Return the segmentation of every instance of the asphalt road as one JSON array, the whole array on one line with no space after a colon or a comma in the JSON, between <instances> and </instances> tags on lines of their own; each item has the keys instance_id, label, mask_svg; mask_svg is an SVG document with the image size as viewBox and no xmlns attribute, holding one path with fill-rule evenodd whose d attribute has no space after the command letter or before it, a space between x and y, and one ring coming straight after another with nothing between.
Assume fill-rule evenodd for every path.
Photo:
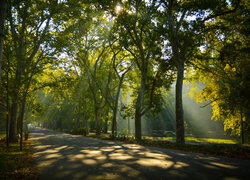
<instances>
[{"instance_id":1,"label":"asphalt road","mask_svg":"<svg viewBox=\"0 0 250 180\"><path fill-rule=\"evenodd\" d=\"M32 149L36 165L40 171L40 179L44 180L63 179L68 180L87 179L91 180L96 179L137 179L163 180L176 179L197 179L201 180L206 179L212 180L219 179L227 180L246 179L250 179L250 160L245 160L212 156L166 149L142 146L117 142L106 141L67 134L39 128L29 128L32 145Z\"/></svg>"}]
</instances>

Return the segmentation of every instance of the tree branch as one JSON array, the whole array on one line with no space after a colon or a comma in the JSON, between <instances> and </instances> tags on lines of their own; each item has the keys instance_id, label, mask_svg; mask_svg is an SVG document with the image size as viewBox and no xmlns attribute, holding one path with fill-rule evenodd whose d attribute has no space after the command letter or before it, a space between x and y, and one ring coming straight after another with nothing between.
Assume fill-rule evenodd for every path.
<instances>
[{"instance_id":1,"label":"tree branch","mask_svg":"<svg viewBox=\"0 0 250 180\"><path fill-rule=\"evenodd\" d=\"M234 9L226 11L211 15L203 19L202 22L204 22L213 18L224 15L235 12L238 8L241 1L242 0L238 0L236 6L235 5Z\"/></svg>"}]
</instances>

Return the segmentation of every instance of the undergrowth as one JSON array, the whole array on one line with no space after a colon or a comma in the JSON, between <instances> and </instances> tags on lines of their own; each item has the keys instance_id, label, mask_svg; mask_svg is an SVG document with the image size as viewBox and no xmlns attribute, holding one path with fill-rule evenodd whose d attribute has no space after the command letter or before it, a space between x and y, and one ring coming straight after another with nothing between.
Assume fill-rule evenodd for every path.
<instances>
[{"instance_id":1,"label":"undergrowth","mask_svg":"<svg viewBox=\"0 0 250 180\"><path fill-rule=\"evenodd\" d=\"M24 141L23 144L23 151L20 151L19 147L19 143L11 143L10 142L9 147L6 147L5 137L0 140L0 179L13 180L25 179L26 180L34 180L38 179L38 174L37 170L34 165L34 163L31 152L30 151L30 142L28 141Z\"/></svg>"}]
</instances>

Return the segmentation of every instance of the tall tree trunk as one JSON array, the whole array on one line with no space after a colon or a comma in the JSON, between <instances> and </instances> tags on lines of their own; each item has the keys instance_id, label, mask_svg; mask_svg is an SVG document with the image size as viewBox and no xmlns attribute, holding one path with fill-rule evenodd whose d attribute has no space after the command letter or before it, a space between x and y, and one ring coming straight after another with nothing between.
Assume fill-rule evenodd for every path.
<instances>
[{"instance_id":1,"label":"tall tree trunk","mask_svg":"<svg viewBox=\"0 0 250 180\"><path fill-rule=\"evenodd\" d=\"M145 85L146 81L144 80L146 79L147 65L146 66L145 61L143 57L142 64L141 69L142 67L141 74L141 83L140 88L138 92L137 102L136 102L135 119L135 136L136 140L141 140L142 136L141 129L141 120L143 115L142 112L144 107L144 103Z\"/></svg>"},{"instance_id":2,"label":"tall tree trunk","mask_svg":"<svg viewBox=\"0 0 250 180\"><path fill-rule=\"evenodd\" d=\"M18 103L18 107L17 110L18 108L17 117L17 134L19 134L20 136L21 130L21 117L22 115L20 110L22 109L22 104Z\"/></svg>"},{"instance_id":3,"label":"tall tree trunk","mask_svg":"<svg viewBox=\"0 0 250 180\"><path fill-rule=\"evenodd\" d=\"M177 135L176 140L177 144L183 144L185 143L184 138L184 115L183 110L182 93L183 86L184 70L184 62L181 58L179 61L178 68L178 70L176 86L176 137Z\"/></svg>"},{"instance_id":4,"label":"tall tree trunk","mask_svg":"<svg viewBox=\"0 0 250 180\"><path fill-rule=\"evenodd\" d=\"M183 53L180 52L181 48L179 42L177 32L178 34L178 30L174 24L172 10L174 2L174 0L170 0L169 2L168 9L168 21L170 32L169 31L171 46L172 46L173 56L177 65L177 72L176 93L176 143L179 144L183 144L185 143L184 134L184 121L183 117L184 117L183 111L182 96L182 92L184 73L184 58ZM182 53L182 58L181 56Z\"/></svg>"},{"instance_id":5,"label":"tall tree trunk","mask_svg":"<svg viewBox=\"0 0 250 180\"><path fill-rule=\"evenodd\" d=\"M9 142L17 142L18 140L16 134L17 136L17 116L18 110L19 92L19 87L18 87L20 83L21 76L20 65L20 61L18 61L17 67L15 80L16 80L14 85L12 98L11 113L10 123L9 136Z\"/></svg>"},{"instance_id":6,"label":"tall tree trunk","mask_svg":"<svg viewBox=\"0 0 250 180\"><path fill-rule=\"evenodd\" d=\"M27 91L26 91L22 101L20 116L21 116L20 119L20 137L21 135L20 140L20 151L22 151L23 143L23 122L25 109L26 101L27 94L28 88Z\"/></svg>"},{"instance_id":7,"label":"tall tree trunk","mask_svg":"<svg viewBox=\"0 0 250 180\"><path fill-rule=\"evenodd\" d=\"M9 131L9 142L16 142L18 141L16 135L16 125L17 121L16 123L17 117L17 108L18 106L16 100L17 102L18 97L17 97L18 95L16 94L12 101L11 110L10 126Z\"/></svg>"},{"instance_id":8,"label":"tall tree trunk","mask_svg":"<svg viewBox=\"0 0 250 180\"><path fill-rule=\"evenodd\" d=\"M9 147L9 82L8 84L9 80L8 73L7 71L7 76L6 83L7 81L6 88L6 107L7 111L6 118L6 146Z\"/></svg>"},{"instance_id":9,"label":"tall tree trunk","mask_svg":"<svg viewBox=\"0 0 250 180\"><path fill-rule=\"evenodd\" d=\"M6 0L1 0L0 3L0 86L1 86L2 66L2 57L3 51L4 35L4 24L6 11L7 3L6 5Z\"/></svg>"},{"instance_id":10,"label":"tall tree trunk","mask_svg":"<svg viewBox=\"0 0 250 180\"><path fill-rule=\"evenodd\" d=\"M117 91L115 101L115 105L113 111L112 126L112 136L113 138L116 137L116 132L114 131L118 128L116 128L117 124L117 116L118 104L120 93L121 86L123 81L123 77L125 76L122 76L122 78L120 80Z\"/></svg>"},{"instance_id":11,"label":"tall tree trunk","mask_svg":"<svg viewBox=\"0 0 250 180\"><path fill-rule=\"evenodd\" d=\"M117 108L115 107L114 106L112 121L112 138L115 138L116 136L116 131L115 133L116 128L117 124L116 126L117 122L116 120L117 114L116 116L117 112Z\"/></svg>"},{"instance_id":12,"label":"tall tree trunk","mask_svg":"<svg viewBox=\"0 0 250 180\"><path fill-rule=\"evenodd\" d=\"M141 116L142 118L141 113L141 105L142 107L141 100L141 93L140 90L137 98L136 106L135 115L135 136L136 140L141 140Z\"/></svg>"},{"instance_id":13,"label":"tall tree trunk","mask_svg":"<svg viewBox=\"0 0 250 180\"><path fill-rule=\"evenodd\" d=\"M83 111L83 120L85 132L84 136L85 134L85 136L89 134L88 121L87 117L86 112Z\"/></svg>"}]
</instances>

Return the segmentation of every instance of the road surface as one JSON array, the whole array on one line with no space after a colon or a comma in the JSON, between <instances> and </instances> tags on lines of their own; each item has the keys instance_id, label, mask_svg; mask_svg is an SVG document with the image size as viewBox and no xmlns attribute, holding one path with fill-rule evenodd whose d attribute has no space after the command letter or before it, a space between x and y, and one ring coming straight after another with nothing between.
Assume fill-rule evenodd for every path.
<instances>
[{"instance_id":1,"label":"road surface","mask_svg":"<svg viewBox=\"0 0 250 180\"><path fill-rule=\"evenodd\" d=\"M40 180L46 180L61 179L70 180L87 179L91 180L96 179L137 179L161 180L178 179L198 179L200 180L207 179L211 180L220 179L226 180L249 179L250 175L250 160L245 160L212 156L166 149L151 147L108 141L56 132L49 130L34 127L29 129L36 166L40 172Z\"/></svg>"}]
</instances>

